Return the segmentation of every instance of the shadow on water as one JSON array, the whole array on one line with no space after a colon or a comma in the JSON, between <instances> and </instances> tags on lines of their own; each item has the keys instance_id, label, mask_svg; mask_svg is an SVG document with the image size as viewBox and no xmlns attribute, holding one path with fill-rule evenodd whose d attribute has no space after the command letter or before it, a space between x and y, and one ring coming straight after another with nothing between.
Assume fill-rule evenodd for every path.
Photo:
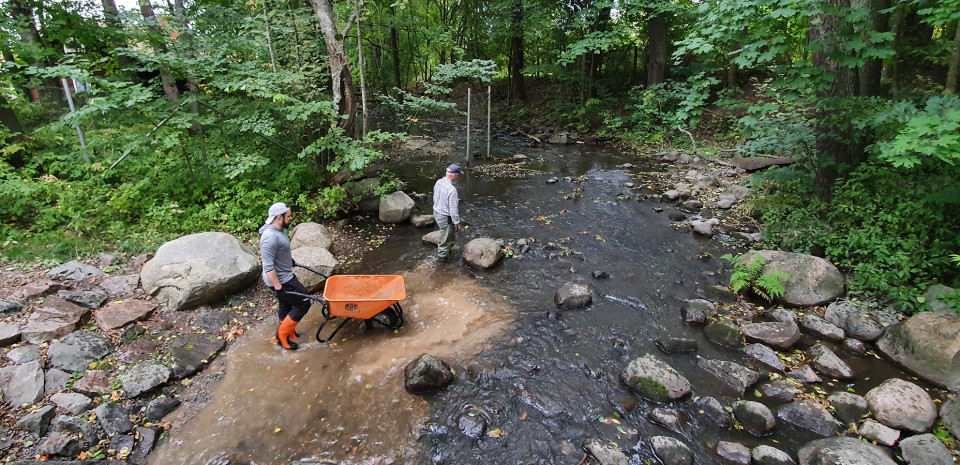
<instances>
[{"instance_id":1,"label":"shadow on water","mask_svg":"<svg viewBox=\"0 0 960 465\"><path fill-rule=\"evenodd\" d=\"M156 452L151 463L278 463L307 457L358 462L369 457L397 457L397 463L513 463L536 464L576 463L584 456L580 444L591 436L614 442L626 449L636 446L637 459L655 462L646 439L657 434L678 437L691 446L700 464L712 463L712 445L718 440L734 440L748 445L769 444L791 451L812 436L781 425L774 435L755 440L742 431L725 431L709 424L689 400L669 405L684 416L683 431L674 434L645 419L656 405L636 398L619 382L618 373L629 361L646 353L655 353L689 378L694 386L694 396L713 395L727 406L737 399L695 366L698 357L725 359L751 365L740 350L721 348L703 339L702 330L684 325L679 315L683 300L694 296L698 287L712 284L721 266L717 259L699 260L706 253L718 256L714 243L675 230L666 214L653 211L659 204L636 199L645 186L625 187L635 180L626 173L656 169L608 149L585 146L532 148L501 141L496 156L527 155L530 174L520 180L481 175L477 165L497 163L497 159L465 162L462 154L451 158L400 156L390 166L415 191L427 193L448 162L460 162L468 172L459 179L462 218L470 224L457 238L461 247L471 238L527 239L531 247L487 271L473 271L457 263L441 263L438 268L418 269L432 251L419 238L428 231L407 225L396 226L385 243L348 271L354 274L404 274L407 280L406 325L395 334L385 330L364 331L352 322L329 348L312 341L295 353L283 353L266 342L275 326L266 322L227 353L227 375L213 393L214 400L190 422L172 432L169 443ZM458 374L457 381L443 391L424 398L403 391L402 369L411 360L425 351L445 358ZM595 291L593 307L557 313L552 300L556 289L568 281L584 281ZM664 335L696 339L699 354L665 355L656 348L653 340ZM460 418L470 409L479 410L493 433L474 438L459 431ZM858 359L856 369L890 371L869 359ZM316 328L319 311L314 309L300 328ZM592 271L607 272L609 279L592 279ZM641 166L626 170L617 166L628 161ZM861 393L881 379L856 386ZM551 177L561 178L557 184L545 183ZM429 203L418 207L429 214Z\"/></svg>"}]
</instances>

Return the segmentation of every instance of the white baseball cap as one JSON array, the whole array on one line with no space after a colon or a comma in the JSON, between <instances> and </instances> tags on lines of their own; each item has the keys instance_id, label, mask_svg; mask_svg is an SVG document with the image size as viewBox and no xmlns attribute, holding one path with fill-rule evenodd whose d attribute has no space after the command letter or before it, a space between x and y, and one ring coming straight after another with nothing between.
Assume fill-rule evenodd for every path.
<instances>
[{"instance_id":1,"label":"white baseball cap","mask_svg":"<svg viewBox=\"0 0 960 465\"><path fill-rule=\"evenodd\" d=\"M268 217L264 224L269 224L273 222L276 217L283 215L291 209L284 203L278 202L270 206L268 212Z\"/></svg>"}]
</instances>

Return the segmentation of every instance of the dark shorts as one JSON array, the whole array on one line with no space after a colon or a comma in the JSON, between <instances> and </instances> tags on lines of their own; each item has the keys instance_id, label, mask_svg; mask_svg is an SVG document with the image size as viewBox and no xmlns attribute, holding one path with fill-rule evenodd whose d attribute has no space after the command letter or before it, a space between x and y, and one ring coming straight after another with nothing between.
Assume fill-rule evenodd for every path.
<instances>
[{"instance_id":1,"label":"dark shorts","mask_svg":"<svg viewBox=\"0 0 960 465\"><path fill-rule=\"evenodd\" d=\"M289 291L308 294L307 290L298 280L295 275L290 281L282 284L282 292L277 294L278 304L278 317L281 322L288 316L293 320L299 322L308 312L312 302L311 300L298 296L289 295L282 293Z\"/></svg>"}]
</instances>

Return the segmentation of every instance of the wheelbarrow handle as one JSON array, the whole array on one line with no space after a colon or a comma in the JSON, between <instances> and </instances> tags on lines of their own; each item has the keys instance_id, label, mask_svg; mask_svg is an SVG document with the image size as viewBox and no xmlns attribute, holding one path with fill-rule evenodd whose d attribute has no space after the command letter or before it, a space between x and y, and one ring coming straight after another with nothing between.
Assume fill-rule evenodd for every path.
<instances>
[{"instance_id":1,"label":"wheelbarrow handle","mask_svg":"<svg viewBox=\"0 0 960 465\"><path fill-rule=\"evenodd\" d=\"M325 278L329 278L329 276L314 269L300 264L295 264L294 267L299 267L324 277Z\"/></svg>"},{"instance_id":2,"label":"wheelbarrow handle","mask_svg":"<svg viewBox=\"0 0 960 465\"><path fill-rule=\"evenodd\" d=\"M308 294L298 292L290 291L281 291L283 290L277 292L278 295L287 295L296 296L326 304L327 303L326 299Z\"/></svg>"}]
</instances>

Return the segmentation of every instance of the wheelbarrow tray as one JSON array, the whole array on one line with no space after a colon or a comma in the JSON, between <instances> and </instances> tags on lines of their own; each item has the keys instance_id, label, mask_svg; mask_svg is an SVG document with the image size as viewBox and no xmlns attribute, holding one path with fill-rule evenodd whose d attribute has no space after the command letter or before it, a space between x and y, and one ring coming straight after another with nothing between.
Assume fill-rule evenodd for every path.
<instances>
[{"instance_id":1,"label":"wheelbarrow tray","mask_svg":"<svg viewBox=\"0 0 960 465\"><path fill-rule=\"evenodd\" d=\"M406 295L404 277L397 275L337 275L329 277L326 281L323 297L329 304L330 315L354 318L369 319L396 303L405 299Z\"/></svg>"}]
</instances>

